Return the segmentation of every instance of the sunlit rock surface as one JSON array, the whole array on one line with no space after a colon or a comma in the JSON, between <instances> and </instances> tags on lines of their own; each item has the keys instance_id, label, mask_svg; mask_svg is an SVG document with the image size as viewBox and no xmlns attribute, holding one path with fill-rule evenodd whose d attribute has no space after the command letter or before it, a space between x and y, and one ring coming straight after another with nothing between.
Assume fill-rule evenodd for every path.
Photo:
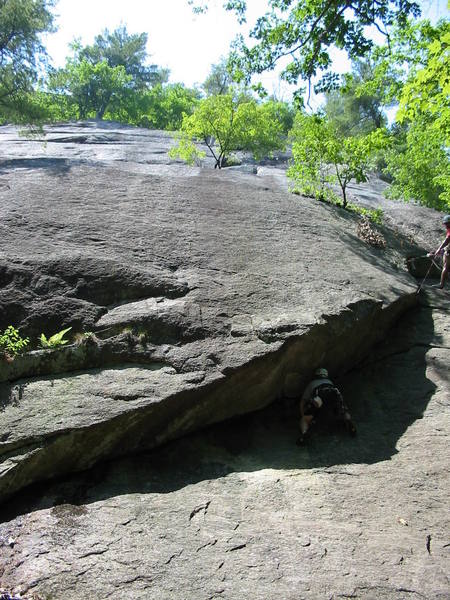
<instances>
[{"instance_id":1,"label":"sunlit rock surface","mask_svg":"<svg viewBox=\"0 0 450 600\"><path fill-rule=\"evenodd\" d=\"M0 276L0 327L13 323L34 338L72 325L73 332L93 332L78 345L49 353L36 352L0 367L0 498L6 501L0 535L0 584L9 589L18 586L50 598L119 598L127 594L140 598L362 598L445 597L448 584L444 569L448 446L444 427L448 414L448 294L443 292L432 306L417 308L417 283L405 269L405 259L434 246L439 238L439 214L382 200L376 179L352 192L364 205L383 206L389 227L379 229L387 248L374 248L357 236L357 215L288 193L283 167L264 165L255 174L236 169L213 171L208 164L192 169L167 158L171 135L106 124L87 124L49 128L45 140L20 138L12 127L0 128ZM325 364L340 381L359 427L358 440L319 434L306 449L297 449L295 398L316 365ZM212 423L271 405L268 409L130 459L102 461L154 447ZM92 467L96 468L58 483L29 488L28 484ZM393 332L388 332L406 310L413 309ZM370 355L374 343L386 343Z\"/></svg>"}]
</instances>

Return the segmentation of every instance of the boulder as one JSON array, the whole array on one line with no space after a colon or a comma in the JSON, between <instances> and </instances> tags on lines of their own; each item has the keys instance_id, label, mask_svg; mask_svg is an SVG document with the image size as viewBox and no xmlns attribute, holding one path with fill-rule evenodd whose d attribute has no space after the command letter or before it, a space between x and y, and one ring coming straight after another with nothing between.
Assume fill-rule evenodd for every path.
<instances>
[{"instance_id":1,"label":"boulder","mask_svg":"<svg viewBox=\"0 0 450 600\"><path fill-rule=\"evenodd\" d=\"M417 294L417 280L408 272L406 259L436 246L441 234L439 214L416 206L400 206L381 198L382 183L374 179L350 192L366 207L383 207L387 226L363 225L357 214L289 193L285 176L286 156L257 168L212 170L210 160L193 169L167 157L173 141L169 134L106 123L88 122L47 128L45 138L22 138L13 127L0 127L0 325L12 324L31 337L31 352L0 364L0 588L31 598L73 600L83 597L195 599L356 597L361 598L447 597L445 568L448 443L442 424L448 402L448 295ZM298 395L317 366L326 366L343 391L359 430L357 439L318 433L308 448L296 448ZM39 349L37 335L48 335L71 325L69 345L48 350Z\"/></svg>"},{"instance_id":2,"label":"boulder","mask_svg":"<svg viewBox=\"0 0 450 600\"><path fill-rule=\"evenodd\" d=\"M409 311L371 353L369 358L338 381L358 428L358 436L350 439L339 433L314 433L306 447L296 447L297 422L277 404L188 436L147 453L103 463L86 472L28 489L3 506L0 528L0 587L21 592L27 598L77 600L81 597L118 600L124 597L181 600L301 598L316 600L327 598L391 599L420 598L443 600L448 597L448 460L449 355L448 296L425 296L423 305ZM110 380L104 372L104 386Z\"/></svg>"},{"instance_id":3,"label":"boulder","mask_svg":"<svg viewBox=\"0 0 450 600\"><path fill-rule=\"evenodd\" d=\"M405 257L418 249L398 231L379 229L388 242L386 247L373 247L358 235L359 216L347 211L288 193L268 166L261 174L187 167L169 159L167 153L173 142L170 134L104 124L49 127L46 140L20 138L12 127L1 128L2 144L9 157L0 163L1 193L0 289L1 327L13 324L37 346L37 337L42 331L48 336L70 325L80 344L51 351L36 351L1 365L0 462L0 500L33 482L90 467L101 460L153 447L211 423L265 407L285 394L295 398L314 368L324 362L334 375L355 367L407 308L416 303L416 284L405 269Z\"/></svg>"}]
</instances>

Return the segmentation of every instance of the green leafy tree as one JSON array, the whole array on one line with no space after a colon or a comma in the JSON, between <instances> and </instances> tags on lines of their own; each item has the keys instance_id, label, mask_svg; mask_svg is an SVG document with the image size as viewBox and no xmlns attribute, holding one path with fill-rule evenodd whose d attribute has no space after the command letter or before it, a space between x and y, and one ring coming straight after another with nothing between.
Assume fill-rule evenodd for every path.
<instances>
[{"instance_id":1,"label":"green leafy tree","mask_svg":"<svg viewBox=\"0 0 450 600\"><path fill-rule=\"evenodd\" d=\"M232 59L235 77L248 79L252 74L272 70L280 59L290 59L281 76L290 83L296 83L298 79L309 80L318 73L329 70L332 62L329 52L331 45L346 51L350 58L362 57L372 48L373 42L365 35L365 27L372 25L387 36L394 25L404 26L409 15L417 17L420 13L419 4L406 0L317 0L267 0L268 11L259 17L250 34L254 42L253 46L248 45L242 36L238 38ZM224 5L230 10L235 10L241 22L245 20L246 12L246 0L228 0ZM327 79L329 84L335 80L332 72ZM207 3L203 2L199 8L203 8Z\"/></svg>"},{"instance_id":2,"label":"green leafy tree","mask_svg":"<svg viewBox=\"0 0 450 600\"><path fill-rule=\"evenodd\" d=\"M146 102L146 95L151 88L167 81L169 73L167 69L160 69L155 65L146 64L148 56L146 49L147 34L129 34L124 26L112 32L106 30L95 38L94 44L83 47L77 40L72 45L73 56L68 59L65 68L58 71L50 78L49 89L57 94L55 99L62 112L68 114L67 105L78 107L78 118L84 118L94 114L101 119L106 115L110 118L128 122L138 122L142 114L141 106Z\"/></svg>"},{"instance_id":3,"label":"green leafy tree","mask_svg":"<svg viewBox=\"0 0 450 600\"><path fill-rule=\"evenodd\" d=\"M425 118L429 118L432 126L442 137L442 142L448 146L450 139L450 47L450 22L446 22L443 26L439 39L433 40L427 47L426 60L424 66L411 74L401 91L399 102L399 108L396 119L401 123L406 121L413 122Z\"/></svg>"},{"instance_id":4,"label":"green leafy tree","mask_svg":"<svg viewBox=\"0 0 450 600\"><path fill-rule=\"evenodd\" d=\"M337 185L341 188L343 207L348 205L347 187L352 178L358 183L367 181L367 175L373 166L375 153L382 147L385 142L383 130L376 130L366 135L345 137L339 134L335 126L323 117L318 115L297 114L291 135L293 158L293 163L288 171L288 176L294 181L294 191L322 199L337 200L336 195L333 190L333 185Z\"/></svg>"},{"instance_id":5,"label":"green leafy tree","mask_svg":"<svg viewBox=\"0 0 450 600\"><path fill-rule=\"evenodd\" d=\"M178 130L181 126L184 114L191 114L200 99L200 92L196 89L187 88L181 83L163 85L158 84L151 88L138 92L131 90L126 92L126 96L121 104L113 104L105 114L106 118L153 129Z\"/></svg>"},{"instance_id":6,"label":"green leafy tree","mask_svg":"<svg viewBox=\"0 0 450 600\"><path fill-rule=\"evenodd\" d=\"M182 126L184 115L191 115L194 111L200 100L200 91L194 88L186 88L181 82L176 84L158 85L151 90L147 92L144 101L144 111L139 124L155 129L173 130L179 130Z\"/></svg>"},{"instance_id":7,"label":"green leafy tree","mask_svg":"<svg viewBox=\"0 0 450 600\"><path fill-rule=\"evenodd\" d=\"M148 38L147 33L130 34L124 25L111 32L107 28L96 37L93 44L83 47L76 43L80 61L85 59L94 65L105 60L110 68L114 68L120 66L124 67L126 73L130 78L130 87L135 90L139 90L159 84L168 82L169 73L168 69L161 69L155 64L147 65L148 54L146 49Z\"/></svg>"},{"instance_id":8,"label":"green leafy tree","mask_svg":"<svg viewBox=\"0 0 450 600\"><path fill-rule=\"evenodd\" d=\"M387 195L392 198L407 201L412 200L433 208L446 211L450 211L450 163L447 150L442 142L442 138L434 126L425 120L418 119L412 122L397 135L391 135L390 145L385 155L386 161L386 172L393 178L392 185L388 188Z\"/></svg>"},{"instance_id":9,"label":"green leafy tree","mask_svg":"<svg viewBox=\"0 0 450 600\"><path fill-rule=\"evenodd\" d=\"M436 25L432 25L428 20L416 21L407 20L402 27L395 27L390 36L388 44L376 46L367 59L371 65L371 76L360 80L356 91L357 95L373 95L380 98L385 106L397 106L405 84L420 70L426 67L429 59L429 48L432 43L445 37L449 29L449 23L445 20L439 21Z\"/></svg>"},{"instance_id":10,"label":"green leafy tree","mask_svg":"<svg viewBox=\"0 0 450 600\"><path fill-rule=\"evenodd\" d=\"M78 111L78 118L83 119L92 115L102 119L109 105L114 102L118 104L124 99L132 77L127 75L123 66L110 67L105 60L93 64L84 59L73 58L68 60L65 68L56 72L51 79L49 88L60 94L63 101L76 106Z\"/></svg>"},{"instance_id":11,"label":"green leafy tree","mask_svg":"<svg viewBox=\"0 0 450 600\"><path fill-rule=\"evenodd\" d=\"M201 101L192 115L184 117L177 145L171 152L171 156L178 156L190 163L206 154L196 147L196 141L203 142L208 148L215 161L215 168L222 168L233 151L240 150L249 150L256 159L283 147L285 143L281 123L273 118L272 106L258 105L255 100L240 102L230 94L209 97Z\"/></svg>"},{"instance_id":12,"label":"green leafy tree","mask_svg":"<svg viewBox=\"0 0 450 600\"><path fill-rule=\"evenodd\" d=\"M41 104L34 99L34 88L38 78L38 71L46 65L46 53L40 39L40 35L53 30L53 16L50 11L54 3L52 0L0 0L0 122L9 121L21 123L31 123L44 118L45 113Z\"/></svg>"},{"instance_id":13,"label":"green leafy tree","mask_svg":"<svg viewBox=\"0 0 450 600\"><path fill-rule=\"evenodd\" d=\"M294 119L297 111L291 103L285 101L277 100L274 96L265 101L264 105L266 110L273 115L273 119L280 123L284 134L287 135L293 127Z\"/></svg>"},{"instance_id":14,"label":"green leafy tree","mask_svg":"<svg viewBox=\"0 0 450 600\"><path fill-rule=\"evenodd\" d=\"M417 32L421 32L425 35L418 40L418 48L415 53L411 50L411 56L407 73L397 91L399 106L396 118L402 127L397 129L401 134L392 136L392 143L386 155L387 171L393 179L389 193L391 197L417 201L428 206L444 210L450 209L450 163L448 149L450 145L450 69L450 22L441 21L433 28L427 22L412 26L410 35L405 42L406 49L411 46L410 41ZM398 66L400 57L396 56L394 66Z\"/></svg>"},{"instance_id":15,"label":"green leafy tree","mask_svg":"<svg viewBox=\"0 0 450 600\"><path fill-rule=\"evenodd\" d=\"M352 72L346 75L340 87L325 94L325 100L324 111L327 117L336 127L339 133L346 136L365 134L387 125L387 120L383 112L382 96L378 93L363 93L363 87L366 81L372 82L374 74L373 66L370 60L354 60L352 64Z\"/></svg>"},{"instance_id":16,"label":"green leafy tree","mask_svg":"<svg viewBox=\"0 0 450 600\"><path fill-rule=\"evenodd\" d=\"M434 208L448 210L450 199L449 147L450 109L448 102L449 92L449 60L450 24L446 19L433 25L427 20L417 22L407 21L402 28L393 29L389 45L377 47L372 53L373 77L360 82L354 93L358 95L374 95L382 99L384 106L398 106L396 118L397 123L390 133L390 140L385 155L385 172L392 182L386 193L392 198L416 201Z\"/></svg>"},{"instance_id":17,"label":"green leafy tree","mask_svg":"<svg viewBox=\"0 0 450 600\"><path fill-rule=\"evenodd\" d=\"M228 58L222 58L219 63L212 66L209 74L202 85L202 88L206 96L221 95L229 93L233 82L232 77L228 69Z\"/></svg>"}]
</instances>

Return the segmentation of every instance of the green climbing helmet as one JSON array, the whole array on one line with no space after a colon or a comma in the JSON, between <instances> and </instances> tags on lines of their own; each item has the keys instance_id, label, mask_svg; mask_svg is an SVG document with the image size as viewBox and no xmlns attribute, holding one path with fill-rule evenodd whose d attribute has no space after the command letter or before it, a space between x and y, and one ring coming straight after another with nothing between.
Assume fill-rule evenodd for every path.
<instances>
[{"instance_id":1,"label":"green climbing helmet","mask_svg":"<svg viewBox=\"0 0 450 600\"><path fill-rule=\"evenodd\" d=\"M328 378L328 373L327 369L323 368L318 368L315 372L315 376L319 377Z\"/></svg>"},{"instance_id":2,"label":"green climbing helmet","mask_svg":"<svg viewBox=\"0 0 450 600\"><path fill-rule=\"evenodd\" d=\"M450 223L450 215L446 215L443 219L443 222L445 225L449 225Z\"/></svg>"}]
</instances>

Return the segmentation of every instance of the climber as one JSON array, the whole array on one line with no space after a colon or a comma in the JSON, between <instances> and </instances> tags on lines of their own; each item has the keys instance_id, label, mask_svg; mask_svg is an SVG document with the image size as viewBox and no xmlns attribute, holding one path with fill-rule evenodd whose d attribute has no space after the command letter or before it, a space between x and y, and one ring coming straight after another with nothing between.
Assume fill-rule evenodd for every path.
<instances>
[{"instance_id":1,"label":"climber","mask_svg":"<svg viewBox=\"0 0 450 600\"><path fill-rule=\"evenodd\" d=\"M443 219L443 223L446 228L446 237L437 250L434 252L427 253L429 257L435 257L443 252L443 266L441 274L440 283L433 287L444 288L445 282L448 272L450 268L450 215L446 215Z\"/></svg>"},{"instance_id":2,"label":"climber","mask_svg":"<svg viewBox=\"0 0 450 600\"><path fill-rule=\"evenodd\" d=\"M305 437L311 426L320 415L327 411L331 412L334 420L343 423L348 432L352 435L356 435L356 429L353 423L348 409L345 404L341 393L329 378L328 371L324 368L320 368L315 371L315 378L309 383L304 391L300 401L300 436L297 441L297 445L301 445L304 441Z\"/></svg>"}]
</instances>

